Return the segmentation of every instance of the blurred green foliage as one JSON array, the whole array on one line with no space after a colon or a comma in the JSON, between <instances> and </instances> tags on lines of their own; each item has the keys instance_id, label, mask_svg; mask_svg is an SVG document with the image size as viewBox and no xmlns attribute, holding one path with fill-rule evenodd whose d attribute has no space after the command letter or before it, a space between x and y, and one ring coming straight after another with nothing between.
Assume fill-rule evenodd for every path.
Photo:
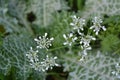
<instances>
[{"instance_id":1,"label":"blurred green foliage","mask_svg":"<svg viewBox=\"0 0 120 80\"><path fill-rule=\"evenodd\" d=\"M114 66L115 65L115 61L119 63L120 60L116 60L119 59L120 49L120 16L118 13L120 12L117 6L119 4L119 0L114 1L112 4L112 0L105 0L106 1L106 5L104 4L104 0L4 0L0 0L0 80L47 80L48 75L50 75L54 76L50 79L59 80L67 80L67 79L71 80L78 79L81 75L81 73L87 75L86 80L95 80L99 77L104 80L106 80L106 77L101 73L99 73L99 69L96 68L100 67L100 69L106 68L107 73L112 70L110 65ZM92 23L90 23L92 15L94 15L95 14L99 14L103 19L103 24L108 29L104 32L101 31L99 36L97 38L96 42L92 43L91 45L93 46L93 50L90 55L88 55L89 60L88 58L87 63L89 64L83 64L78 63L78 60L82 57L77 55L79 51L80 53L80 49L79 45L72 46L71 50L70 52L68 47L63 45L64 40L63 35L64 34L72 32L72 28L70 25L71 19L71 15L76 15L80 17L82 17L86 19L86 25L87 23L85 30L86 32L88 30ZM50 50L46 52L41 50L39 54L41 61L45 55L50 53L53 55L57 55L59 59L58 61L61 65L60 69L64 67L63 71L67 71L65 72L61 71L61 73L57 73L55 70L58 70L58 68L54 70L46 72L47 73L39 72L35 71L29 68L29 65L25 55L31 46L35 47L36 44L33 41L34 38L44 34L46 32L48 33L48 37L54 37L53 47L50 47ZM107 71L106 67L99 63L103 59L106 64L105 59L108 61L107 66L111 69ZM95 55L97 50L99 50L104 51L102 52L98 55L103 56L99 58L97 57L99 56ZM97 74L101 74L96 76L95 79L91 79L89 78ZM93 66L91 67L97 70L95 71L91 70L88 66ZM108 60L107 60L106 52L110 56ZM110 55L116 53L115 57L111 57ZM115 7L113 8L109 7L110 4L110 6L115 5ZM61 77L65 74L67 74L67 77ZM83 80L86 78L82 77L81 79ZM98 11L93 9L96 8L98 9ZM108 74L107 76L111 77L112 76ZM87 74L86 72L90 73L90 75ZM71 77L71 74L75 74L73 75ZM91 71L93 72L95 73L91 73ZM23 70L26 69L27 71ZM91 62L88 61L91 60ZM109 12L112 11L111 13ZM98 46L100 47L95 47Z\"/></svg>"}]
</instances>

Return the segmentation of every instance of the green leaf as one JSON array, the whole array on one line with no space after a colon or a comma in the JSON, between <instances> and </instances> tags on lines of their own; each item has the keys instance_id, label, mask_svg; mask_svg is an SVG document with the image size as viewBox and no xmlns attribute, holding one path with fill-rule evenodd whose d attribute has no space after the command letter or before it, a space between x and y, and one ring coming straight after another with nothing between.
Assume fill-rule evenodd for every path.
<instances>
[{"instance_id":1,"label":"green leaf","mask_svg":"<svg viewBox=\"0 0 120 80\"><path fill-rule=\"evenodd\" d=\"M13 78L21 80L27 80L27 79L30 75L32 73L32 69L31 68L28 60L26 56L26 54L29 50L32 45L33 49L35 46L35 42L34 44L33 39L30 38L24 35L25 36L17 35L10 35L6 37L3 42L3 46L1 47L0 48L0 72L6 76L8 75L12 75L14 76ZM43 59L42 56L44 56L43 53L39 52L41 53L39 53L41 60ZM44 79L45 78L39 75L38 77L40 77ZM39 72L43 75L45 73Z\"/></svg>"},{"instance_id":2,"label":"green leaf","mask_svg":"<svg viewBox=\"0 0 120 80\"><path fill-rule=\"evenodd\" d=\"M111 52L112 50L112 52L118 50L119 49L120 41L119 39L116 35L110 34L108 35L102 39L101 43L102 47L102 51L103 50L107 52Z\"/></svg>"},{"instance_id":3,"label":"green leaf","mask_svg":"<svg viewBox=\"0 0 120 80\"><path fill-rule=\"evenodd\" d=\"M120 10L119 9L120 5L118 4L120 4L120 0L86 0L85 5L85 9L83 13L83 16L86 18L88 18L92 16L101 16L105 15L110 16L116 15L120 15Z\"/></svg>"},{"instance_id":4,"label":"green leaf","mask_svg":"<svg viewBox=\"0 0 120 80\"><path fill-rule=\"evenodd\" d=\"M71 57L69 56L64 55L64 57L62 54L61 58L62 56L62 61L64 62L63 67L64 65L64 71L68 71L70 72L69 75L68 80L120 80L117 77L117 76L112 75L111 72L116 70L115 66L118 62L119 65L120 61L120 60L119 56L118 58L111 56L107 53L108 54L104 54L98 51L97 53L95 52L89 53L86 57L86 59L82 62L79 61L79 56L76 56L76 58L73 54Z\"/></svg>"},{"instance_id":5,"label":"green leaf","mask_svg":"<svg viewBox=\"0 0 120 80\"><path fill-rule=\"evenodd\" d=\"M25 12L29 12L28 13L32 11L36 16L37 18L37 20L33 23L39 25L39 27L45 27L49 25L51 22L52 24L52 22L54 18L53 19L53 14L57 11L67 9L69 8L67 7L65 1L63 0L30 0L28 3L27 11Z\"/></svg>"}]
</instances>

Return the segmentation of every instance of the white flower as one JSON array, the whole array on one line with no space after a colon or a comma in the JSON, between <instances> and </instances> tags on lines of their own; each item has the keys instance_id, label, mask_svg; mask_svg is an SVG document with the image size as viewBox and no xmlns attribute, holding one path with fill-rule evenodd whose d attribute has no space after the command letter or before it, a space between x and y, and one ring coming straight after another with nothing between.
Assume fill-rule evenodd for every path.
<instances>
[{"instance_id":1,"label":"white flower","mask_svg":"<svg viewBox=\"0 0 120 80\"><path fill-rule=\"evenodd\" d=\"M63 36L66 41L67 42L62 43L65 45L67 45L71 46L73 42L75 42L76 39L77 41L77 37L75 37L74 38L73 33L72 33L65 35L64 33Z\"/></svg>"},{"instance_id":2,"label":"white flower","mask_svg":"<svg viewBox=\"0 0 120 80\"><path fill-rule=\"evenodd\" d=\"M97 36L101 28L105 31L106 31L106 30L105 26L101 26L102 21L103 23L102 19L101 19L98 17L94 17L93 21L92 19L93 24L94 25L89 28L94 30L92 31L94 31Z\"/></svg>"},{"instance_id":3,"label":"white flower","mask_svg":"<svg viewBox=\"0 0 120 80\"><path fill-rule=\"evenodd\" d=\"M40 60L38 58L38 54L37 56L38 51L33 51L32 47L31 46L29 53L28 51L28 55L27 53L26 55L30 63L30 67L36 70L37 71L43 71L43 72L49 69L49 68L52 69L54 65L55 66L60 66L54 61L58 58L56 57L50 57L47 55L45 60L44 58L42 62L40 62Z\"/></svg>"},{"instance_id":4,"label":"white flower","mask_svg":"<svg viewBox=\"0 0 120 80\"><path fill-rule=\"evenodd\" d=\"M81 45L82 43L83 47L87 47L91 45L90 44L91 40L95 40L97 39L92 36L89 35L85 36L86 35L82 36L80 43Z\"/></svg>"},{"instance_id":5,"label":"white flower","mask_svg":"<svg viewBox=\"0 0 120 80\"><path fill-rule=\"evenodd\" d=\"M38 57L37 52L38 54L38 50L34 51L32 48L31 46L29 51L26 55L29 60L31 67L32 68L38 71L44 71L43 67L40 67L43 65L41 65L39 60Z\"/></svg>"},{"instance_id":6,"label":"white flower","mask_svg":"<svg viewBox=\"0 0 120 80\"><path fill-rule=\"evenodd\" d=\"M87 55L87 51L92 49L91 46L81 46L82 51L78 53L81 57L81 55L84 56L82 55L86 56Z\"/></svg>"},{"instance_id":7,"label":"white flower","mask_svg":"<svg viewBox=\"0 0 120 80\"><path fill-rule=\"evenodd\" d=\"M56 57L49 57L47 54L46 59L43 59L43 62L40 63L44 66L45 70L48 70L49 68L52 69L54 65L55 66L60 66L54 61L58 58Z\"/></svg>"},{"instance_id":8,"label":"white flower","mask_svg":"<svg viewBox=\"0 0 120 80\"><path fill-rule=\"evenodd\" d=\"M36 47L42 49L43 48L47 49L51 46L52 46L51 42L55 39L53 38L49 38L51 39L47 38L47 33L45 33L45 35L41 37L41 36L37 39L38 38L33 39L37 42L38 46Z\"/></svg>"},{"instance_id":9,"label":"white flower","mask_svg":"<svg viewBox=\"0 0 120 80\"><path fill-rule=\"evenodd\" d=\"M87 55L87 51L92 49L91 46L84 47L84 48L81 46L83 48L82 53L82 55Z\"/></svg>"},{"instance_id":10,"label":"white flower","mask_svg":"<svg viewBox=\"0 0 120 80\"><path fill-rule=\"evenodd\" d=\"M33 63L39 61L37 53L38 53L38 50L34 51L33 50L31 46L29 51L27 55L26 53L26 55L32 64Z\"/></svg>"},{"instance_id":11,"label":"white flower","mask_svg":"<svg viewBox=\"0 0 120 80\"><path fill-rule=\"evenodd\" d=\"M43 64L42 66L40 62L36 62L34 63L30 63L31 67L32 68L36 70L37 71L43 71L44 73L45 70Z\"/></svg>"},{"instance_id":12,"label":"white flower","mask_svg":"<svg viewBox=\"0 0 120 80\"><path fill-rule=\"evenodd\" d=\"M83 28L85 24L85 19L78 17L77 18L75 14L73 17L72 15L72 20L74 21L69 24L74 27L73 28L73 29L78 30L79 30L79 29L83 31L85 29Z\"/></svg>"},{"instance_id":13,"label":"white flower","mask_svg":"<svg viewBox=\"0 0 120 80\"><path fill-rule=\"evenodd\" d=\"M88 35L85 36L84 34L81 38L80 44L81 44L82 53L83 55L87 55L87 51L92 49L90 45L90 43L92 40L96 40L97 39L92 36Z\"/></svg>"}]
</instances>

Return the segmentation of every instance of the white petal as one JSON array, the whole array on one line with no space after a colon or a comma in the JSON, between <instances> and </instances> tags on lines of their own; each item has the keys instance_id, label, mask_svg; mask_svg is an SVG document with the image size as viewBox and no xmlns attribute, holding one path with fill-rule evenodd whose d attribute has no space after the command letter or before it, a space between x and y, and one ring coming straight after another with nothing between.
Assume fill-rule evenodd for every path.
<instances>
[{"instance_id":1,"label":"white petal","mask_svg":"<svg viewBox=\"0 0 120 80\"><path fill-rule=\"evenodd\" d=\"M34 41L39 41L39 40L35 38Z\"/></svg>"},{"instance_id":2,"label":"white petal","mask_svg":"<svg viewBox=\"0 0 120 80\"><path fill-rule=\"evenodd\" d=\"M38 53L40 51L37 50L36 52Z\"/></svg>"},{"instance_id":3,"label":"white petal","mask_svg":"<svg viewBox=\"0 0 120 80\"><path fill-rule=\"evenodd\" d=\"M55 66L61 66L59 64L55 64Z\"/></svg>"},{"instance_id":4,"label":"white petal","mask_svg":"<svg viewBox=\"0 0 120 80\"><path fill-rule=\"evenodd\" d=\"M104 25L102 28L105 32L106 30L105 26Z\"/></svg>"},{"instance_id":5,"label":"white petal","mask_svg":"<svg viewBox=\"0 0 120 80\"><path fill-rule=\"evenodd\" d=\"M67 38L65 34L64 33L63 36L66 40Z\"/></svg>"},{"instance_id":6,"label":"white petal","mask_svg":"<svg viewBox=\"0 0 120 80\"><path fill-rule=\"evenodd\" d=\"M90 29L93 29L94 27L95 26L91 26Z\"/></svg>"},{"instance_id":7,"label":"white petal","mask_svg":"<svg viewBox=\"0 0 120 80\"><path fill-rule=\"evenodd\" d=\"M81 18L84 23L85 21L85 19Z\"/></svg>"},{"instance_id":8,"label":"white petal","mask_svg":"<svg viewBox=\"0 0 120 80\"><path fill-rule=\"evenodd\" d=\"M71 27L72 26L76 25L74 23L70 23Z\"/></svg>"},{"instance_id":9,"label":"white petal","mask_svg":"<svg viewBox=\"0 0 120 80\"><path fill-rule=\"evenodd\" d=\"M52 44L48 44L51 46L52 46Z\"/></svg>"},{"instance_id":10,"label":"white petal","mask_svg":"<svg viewBox=\"0 0 120 80\"><path fill-rule=\"evenodd\" d=\"M71 32L69 35L70 39L73 35Z\"/></svg>"},{"instance_id":11,"label":"white petal","mask_svg":"<svg viewBox=\"0 0 120 80\"><path fill-rule=\"evenodd\" d=\"M79 38L75 37L74 40L77 40Z\"/></svg>"},{"instance_id":12,"label":"white petal","mask_svg":"<svg viewBox=\"0 0 120 80\"><path fill-rule=\"evenodd\" d=\"M87 50L91 50L93 48L89 47L88 46Z\"/></svg>"},{"instance_id":13,"label":"white petal","mask_svg":"<svg viewBox=\"0 0 120 80\"><path fill-rule=\"evenodd\" d=\"M112 71L113 76L116 72L114 71Z\"/></svg>"},{"instance_id":14,"label":"white petal","mask_svg":"<svg viewBox=\"0 0 120 80\"><path fill-rule=\"evenodd\" d=\"M81 28L82 31L85 29Z\"/></svg>"},{"instance_id":15,"label":"white petal","mask_svg":"<svg viewBox=\"0 0 120 80\"><path fill-rule=\"evenodd\" d=\"M50 56L46 55L47 58Z\"/></svg>"},{"instance_id":16,"label":"white petal","mask_svg":"<svg viewBox=\"0 0 120 80\"><path fill-rule=\"evenodd\" d=\"M41 39L41 36L39 36L39 39Z\"/></svg>"},{"instance_id":17,"label":"white petal","mask_svg":"<svg viewBox=\"0 0 120 80\"><path fill-rule=\"evenodd\" d=\"M53 37L49 39L51 40L51 41L55 39Z\"/></svg>"},{"instance_id":18,"label":"white petal","mask_svg":"<svg viewBox=\"0 0 120 80\"><path fill-rule=\"evenodd\" d=\"M77 18L76 15L71 16L72 18L76 19Z\"/></svg>"},{"instance_id":19,"label":"white petal","mask_svg":"<svg viewBox=\"0 0 120 80\"><path fill-rule=\"evenodd\" d=\"M73 43L69 43L69 46L73 45L71 44Z\"/></svg>"},{"instance_id":20,"label":"white petal","mask_svg":"<svg viewBox=\"0 0 120 80\"><path fill-rule=\"evenodd\" d=\"M57 57L54 57L54 59L57 59Z\"/></svg>"},{"instance_id":21,"label":"white petal","mask_svg":"<svg viewBox=\"0 0 120 80\"><path fill-rule=\"evenodd\" d=\"M47 33L45 33L45 38L47 35Z\"/></svg>"},{"instance_id":22,"label":"white petal","mask_svg":"<svg viewBox=\"0 0 120 80\"><path fill-rule=\"evenodd\" d=\"M65 42L64 41L63 45L67 45L69 43Z\"/></svg>"},{"instance_id":23,"label":"white petal","mask_svg":"<svg viewBox=\"0 0 120 80\"><path fill-rule=\"evenodd\" d=\"M96 40L96 38L92 38L92 40Z\"/></svg>"},{"instance_id":24,"label":"white petal","mask_svg":"<svg viewBox=\"0 0 120 80\"><path fill-rule=\"evenodd\" d=\"M32 50L32 47L30 47L30 50Z\"/></svg>"},{"instance_id":25,"label":"white petal","mask_svg":"<svg viewBox=\"0 0 120 80\"><path fill-rule=\"evenodd\" d=\"M42 48L40 46L36 46L38 48Z\"/></svg>"},{"instance_id":26,"label":"white petal","mask_svg":"<svg viewBox=\"0 0 120 80\"><path fill-rule=\"evenodd\" d=\"M81 44L84 42L80 41L80 45Z\"/></svg>"},{"instance_id":27,"label":"white petal","mask_svg":"<svg viewBox=\"0 0 120 80\"><path fill-rule=\"evenodd\" d=\"M98 35L98 31L94 34Z\"/></svg>"}]
</instances>

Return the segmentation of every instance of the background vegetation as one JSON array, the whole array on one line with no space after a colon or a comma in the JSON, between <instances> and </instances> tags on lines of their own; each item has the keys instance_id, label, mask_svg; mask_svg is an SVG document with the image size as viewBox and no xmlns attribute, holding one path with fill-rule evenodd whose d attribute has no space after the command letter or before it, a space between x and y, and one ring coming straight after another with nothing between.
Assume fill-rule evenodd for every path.
<instances>
[{"instance_id":1,"label":"background vegetation","mask_svg":"<svg viewBox=\"0 0 120 80\"><path fill-rule=\"evenodd\" d=\"M115 64L120 64L120 55L119 57L120 51L120 0L0 0L0 80L119 80L120 78L120 66L116 68ZM97 36L97 40L95 42L91 43L93 50L90 51L87 58L84 63L80 63L78 60L82 57L78 56L79 50L80 52L79 45L73 46L72 45L71 51L67 46L63 46L63 42L65 42L64 37L63 39L63 34L70 33L72 28L70 25L71 20L72 22L71 15L76 15L80 17L85 18L87 23L87 26L90 26L92 17L97 16L101 16L103 19L103 24L108 29L104 32L100 32L100 35ZM53 45L48 52L44 54L44 51L40 51L39 55L41 59L45 57L45 54L50 54L58 56L58 60L57 62L62 66L58 67L54 67L53 70L49 70L45 72L40 72L30 68L29 62L28 61L25 55L31 46L35 47L36 44L35 44L33 40L34 38L45 34L43 33L47 32L49 37L54 37L54 40ZM118 74L112 74L115 70ZM88 29L90 28L86 28L86 30Z\"/></svg>"}]
</instances>

